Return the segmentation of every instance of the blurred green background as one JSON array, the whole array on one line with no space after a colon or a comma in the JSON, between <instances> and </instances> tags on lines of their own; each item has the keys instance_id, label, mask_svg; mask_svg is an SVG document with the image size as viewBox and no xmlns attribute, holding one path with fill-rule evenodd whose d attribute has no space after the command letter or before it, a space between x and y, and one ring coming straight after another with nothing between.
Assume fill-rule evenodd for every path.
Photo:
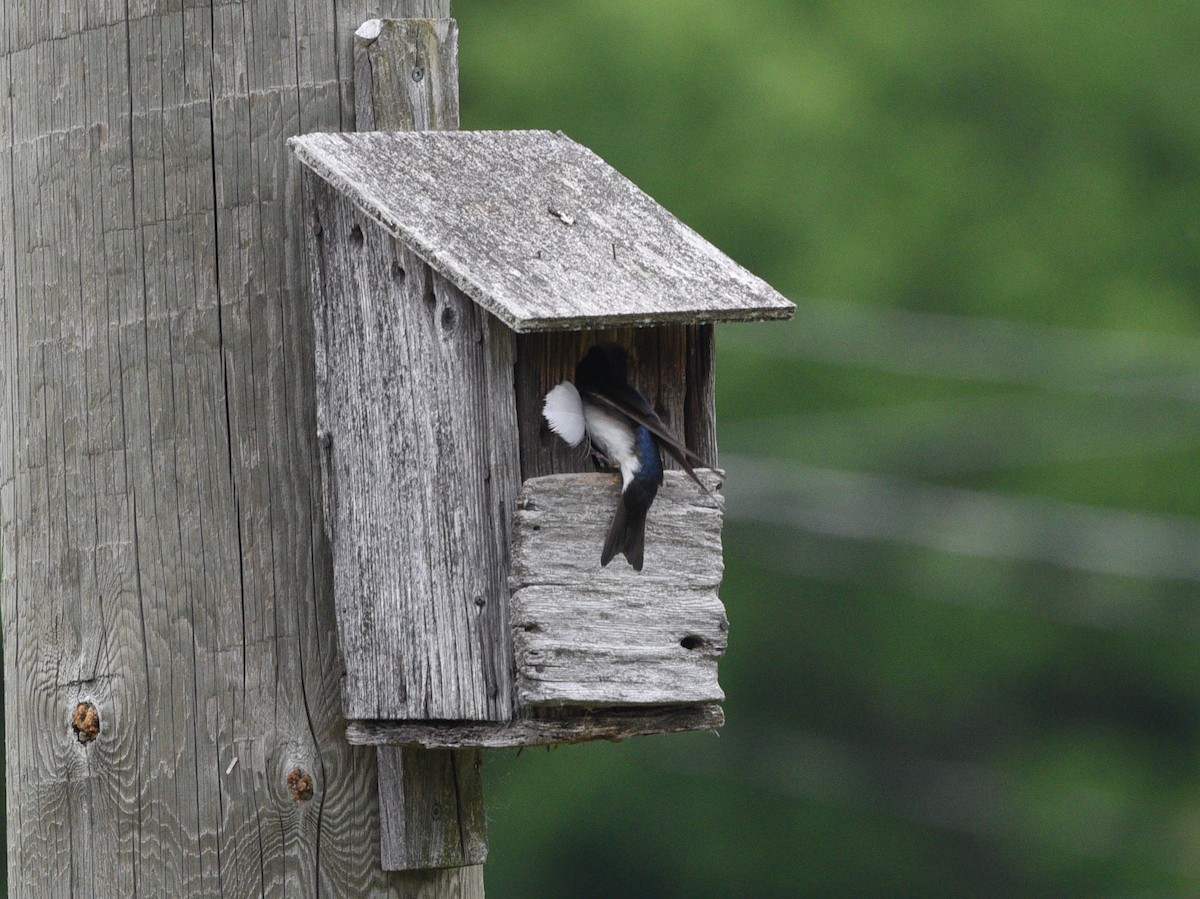
<instances>
[{"instance_id":1,"label":"blurred green background","mask_svg":"<svg viewBox=\"0 0 1200 899\"><path fill-rule=\"evenodd\" d=\"M795 323L718 328L721 464L729 470L724 599L733 627L722 669L728 724L722 732L491 756L488 766L491 897L1078 896L1200 896L1200 335L1200 5L1189 2L814 2L735 0L582 3L459 0L463 128L559 128L593 149L702 234L799 303Z\"/></svg>"}]
</instances>

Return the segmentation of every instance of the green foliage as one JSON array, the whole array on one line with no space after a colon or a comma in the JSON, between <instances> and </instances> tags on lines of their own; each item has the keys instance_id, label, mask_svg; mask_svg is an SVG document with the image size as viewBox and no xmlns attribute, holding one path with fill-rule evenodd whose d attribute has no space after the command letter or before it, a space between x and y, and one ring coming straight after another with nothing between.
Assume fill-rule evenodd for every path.
<instances>
[{"instance_id":1,"label":"green foliage","mask_svg":"<svg viewBox=\"0 0 1200 899\"><path fill-rule=\"evenodd\" d=\"M1194 61L1200 26L1193 3L892 3L767 0L570 3L459 0L464 128L558 128L593 148L685 221L801 304L796 324L720 329L719 427L730 478L725 599L732 623L731 650L722 668L729 724L720 737L695 735L500 757L490 764L491 893L501 896L997 896L1194 895L1200 892L1200 695L1195 662L1200 635L1195 544L1200 452L1200 304L1200 84ZM823 470L879 477L878 505L835 507L797 488L774 501L762 469L819 481Z\"/></svg>"}]
</instances>

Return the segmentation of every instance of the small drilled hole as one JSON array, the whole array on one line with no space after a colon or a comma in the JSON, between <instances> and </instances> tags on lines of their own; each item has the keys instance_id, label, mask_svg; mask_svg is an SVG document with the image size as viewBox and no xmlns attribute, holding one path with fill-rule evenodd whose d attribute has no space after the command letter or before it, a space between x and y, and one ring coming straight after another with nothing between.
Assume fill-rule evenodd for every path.
<instances>
[{"instance_id":1,"label":"small drilled hole","mask_svg":"<svg viewBox=\"0 0 1200 899\"><path fill-rule=\"evenodd\" d=\"M361 247L364 242L364 235L360 226L354 225L350 232L350 242L356 247Z\"/></svg>"},{"instance_id":2,"label":"small drilled hole","mask_svg":"<svg viewBox=\"0 0 1200 899\"><path fill-rule=\"evenodd\" d=\"M443 307L440 316L440 321L442 329L446 331L454 330L457 320L457 315L456 310L452 307L447 305Z\"/></svg>"},{"instance_id":3,"label":"small drilled hole","mask_svg":"<svg viewBox=\"0 0 1200 899\"><path fill-rule=\"evenodd\" d=\"M402 284L406 277L406 271L399 261L394 260L392 263L391 271L392 279Z\"/></svg>"},{"instance_id":4,"label":"small drilled hole","mask_svg":"<svg viewBox=\"0 0 1200 899\"><path fill-rule=\"evenodd\" d=\"M701 648L705 643L704 638L694 635L690 635L685 637L680 641L680 645L687 650L695 650Z\"/></svg>"}]
</instances>

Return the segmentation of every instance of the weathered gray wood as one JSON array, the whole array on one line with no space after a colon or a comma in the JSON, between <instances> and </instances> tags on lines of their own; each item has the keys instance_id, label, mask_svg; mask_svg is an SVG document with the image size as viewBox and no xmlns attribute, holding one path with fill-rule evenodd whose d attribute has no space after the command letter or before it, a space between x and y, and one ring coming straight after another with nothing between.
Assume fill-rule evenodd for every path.
<instances>
[{"instance_id":1,"label":"weathered gray wood","mask_svg":"<svg viewBox=\"0 0 1200 899\"><path fill-rule=\"evenodd\" d=\"M597 740L619 742L632 737L669 733L720 729L724 723L722 707L714 703L666 708L603 709L549 718L521 718L508 723L437 723L374 721L349 722L346 737L352 744L412 746L446 749L473 747L496 749L568 744Z\"/></svg>"},{"instance_id":2,"label":"weathered gray wood","mask_svg":"<svg viewBox=\"0 0 1200 899\"><path fill-rule=\"evenodd\" d=\"M514 521L511 616L517 674L517 699L521 705L669 705L720 701L725 697L717 682L717 662L727 647L728 622L717 594L723 571L720 535L723 499L717 491L722 475L708 469L698 472L714 494L705 494L683 473L669 472L647 517L645 568L639 574L618 558L602 569L599 562L600 550L619 495L619 477L605 474L547 476L524 483Z\"/></svg>"},{"instance_id":3,"label":"weathered gray wood","mask_svg":"<svg viewBox=\"0 0 1200 899\"><path fill-rule=\"evenodd\" d=\"M484 899L484 882L482 865L457 868L441 869L426 871L412 871L393 875L393 880L400 885L400 894L407 899Z\"/></svg>"},{"instance_id":4,"label":"weathered gray wood","mask_svg":"<svg viewBox=\"0 0 1200 899\"><path fill-rule=\"evenodd\" d=\"M379 793L382 819L381 860L386 870L412 870L483 861L486 854L486 820L482 781L480 777L458 777L460 762L453 754L412 749L379 749ZM405 130L425 128L458 128L457 24L445 17L437 19L369 20L356 31L355 56L357 124L359 129ZM453 796L460 846L474 848L452 857L439 848L453 844L439 837L445 832L445 818L434 818L427 795ZM428 878L428 885L441 885L442 894L453 895L458 872L432 870L408 875ZM490 644L484 648L485 663L494 669L498 658L508 659L507 646L496 647ZM505 371L512 366L507 358L496 359L496 353L504 354L508 341L489 347L495 371ZM483 896L482 867L468 868L474 891ZM390 273L393 278L407 277L407 273L396 260ZM443 798L438 807L450 807L449 798ZM424 275L432 285L433 274L425 269ZM334 509L327 496L326 513ZM503 638L503 627L495 635Z\"/></svg>"},{"instance_id":5,"label":"weathered gray wood","mask_svg":"<svg viewBox=\"0 0 1200 899\"><path fill-rule=\"evenodd\" d=\"M324 453L325 504L334 556L334 585L344 663L343 704L347 718L505 720L511 716L511 681L505 613L509 521L519 479L512 369L512 335L318 178L308 175L314 313L317 323L317 417Z\"/></svg>"},{"instance_id":6,"label":"weathered gray wood","mask_svg":"<svg viewBox=\"0 0 1200 899\"><path fill-rule=\"evenodd\" d=\"M394 784L396 789L380 792L382 865L387 870L409 870L414 859L425 860L425 868L448 868L483 864L487 856L486 819L483 802L464 802L464 797L482 796L482 752L477 749L432 752L381 746L378 751L380 784Z\"/></svg>"},{"instance_id":7,"label":"weathered gray wood","mask_svg":"<svg viewBox=\"0 0 1200 899\"><path fill-rule=\"evenodd\" d=\"M376 20L365 22L357 31L355 44L356 98L357 131L457 130L459 126L457 23L451 19Z\"/></svg>"},{"instance_id":8,"label":"weathered gray wood","mask_svg":"<svg viewBox=\"0 0 1200 899\"><path fill-rule=\"evenodd\" d=\"M560 134L536 132L434 132L306 135L291 142L300 160L335 186L489 312L518 331L788 318L795 306L696 234L590 151Z\"/></svg>"},{"instance_id":9,"label":"weathered gray wood","mask_svg":"<svg viewBox=\"0 0 1200 899\"><path fill-rule=\"evenodd\" d=\"M8 858L12 896L406 895L414 881L380 871L374 753L345 745L340 711L329 552L319 523L311 338L297 176L283 145L291 133L352 127L352 34L365 17L404 11L394 0L226 0L218 3L46 3L10 0L0 5L0 443L0 515L7 734ZM84 746L71 731L71 712L86 698L100 713L100 737ZM295 799L286 781L297 768L313 779L312 799Z\"/></svg>"},{"instance_id":10,"label":"weathered gray wood","mask_svg":"<svg viewBox=\"0 0 1200 899\"><path fill-rule=\"evenodd\" d=\"M716 431L716 360L715 327L710 323L690 328L687 341L687 362L685 368L685 402L683 436L688 447L712 467L719 467Z\"/></svg>"}]
</instances>

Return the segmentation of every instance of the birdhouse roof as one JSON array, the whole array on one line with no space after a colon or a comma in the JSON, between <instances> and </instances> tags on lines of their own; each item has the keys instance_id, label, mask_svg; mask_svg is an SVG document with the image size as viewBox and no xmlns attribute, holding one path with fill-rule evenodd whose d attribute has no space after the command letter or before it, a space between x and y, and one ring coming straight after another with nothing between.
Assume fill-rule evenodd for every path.
<instances>
[{"instance_id":1,"label":"birdhouse roof","mask_svg":"<svg viewBox=\"0 0 1200 899\"><path fill-rule=\"evenodd\" d=\"M795 305L698 235L587 148L558 133L539 131L481 132L427 132L310 134L290 140L297 158L489 312L518 332L614 326L790 318Z\"/></svg>"}]
</instances>

